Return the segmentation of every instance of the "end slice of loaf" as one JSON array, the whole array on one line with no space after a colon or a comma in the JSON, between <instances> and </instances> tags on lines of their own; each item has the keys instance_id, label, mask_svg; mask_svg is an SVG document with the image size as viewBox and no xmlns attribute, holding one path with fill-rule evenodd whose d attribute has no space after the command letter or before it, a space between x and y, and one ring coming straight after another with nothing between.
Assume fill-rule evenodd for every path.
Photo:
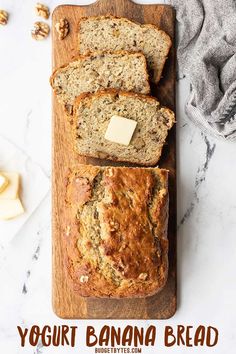
<instances>
[{"instance_id":1,"label":"end slice of loaf","mask_svg":"<svg viewBox=\"0 0 236 354\"><path fill-rule=\"evenodd\" d=\"M173 126L175 119L174 113L168 108L161 107L159 103L155 98L143 95L112 90L84 95L80 97L75 101L74 110L74 120L76 127L77 152L82 155L100 158L106 158L110 160L124 161L147 166L152 166L157 163L161 155L162 149L168 133L168 130ZM130 144L127 146L109 141L105 139L105 134L112 115L116 115L137 121L137 125Z\"/></svg>"},{"instance_id":2,"label":"end slice of loaf","mask_svg":"<svg viewBox=\"0 0 236 354\"><path fill-rule=\"evenodd\" d=\"M66 110L72 113L74 99L81 94L87 92L95 92L102 89L111 88L120 89L126 91L132 91L144 94L149 94L150 90L145 56L141 53L131 53L123 51L118 52L94 53L94 54L80 57L75 61L61 67L54 72L50 79L51 85L57 97L59 102L65 106Z\"/></svg>"},{"instance_id":3,"label":"end slice of loaf","mask_svg":"<svg viewBox=\"0 0 236 354\"><path fill-rule=\"evenodd\" d=\"M169 199L168 194L168 171L161 169L153 168L101 167L86 165L79 165L71 169L66 180L66 198L65 205L68 236L64 237L66 257L66 272L76 295L103 298L120 298L143 297L149 296L161 290L166 283L168 271L168 241L167 236Z\"/></svg>"},{"instance_id":4,"label":"end slice of loaf","mask_svg":"<svg viewBox=\"0 0 236 354\"><path fill-rule=\"evenodd\" d=\"M131 21L125 18L118 18L110 15L108 16L90 17L82 18L79 24L78 38L79 44L79 50L81 54L85 54L91 52L99 50L104 51L110 50L111 51L123 50L132 51L142 51L147 59L152 81L156 83L160 80L163 68L171 46L171 39L166 33L154 25L142 25Z\"/></svg>"}]
</instances>

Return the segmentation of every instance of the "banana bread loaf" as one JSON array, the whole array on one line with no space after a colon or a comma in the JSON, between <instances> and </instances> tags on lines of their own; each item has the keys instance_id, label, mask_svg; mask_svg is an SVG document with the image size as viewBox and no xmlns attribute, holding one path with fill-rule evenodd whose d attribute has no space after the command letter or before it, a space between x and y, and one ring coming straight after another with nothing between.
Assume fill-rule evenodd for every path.
<instances>
[{"instance_id":1,"label":"banana bread loaf","mask_svg":"<svg viewBox=\"0 0 236 354\"><path fill-rule=\"evenodd\" d=\"M82 18L79 24L78 41L79 39L79 50L81 54L85 54L98 50L105 51L109 50L110 51L125 50L134 52L139 51L143 52L148 62L151 79L156 83L160 80L163 68L171 46L171 39L164 31L160 30L154 25L147 24L143 25L133 22L125 18L118 18L111 15L107 16L103 16Z\"/></svg>"},{"instance_id":2,"label":"banana bread loaf","mask_svg":"<svg viewBox=\"0 0 236 354\"><path fill-rule=\"evenodd\" d=\"M51 77L50 83L59 102L63 104L67 112L71 114L73 110L73 102L76 97L85 92L95 92L101 89L112 88L121 89L127 91L133 91L138 93L149 94L150 90L149 80L147 71L146 60L142 53L130 53L123 51L113 53L96 53L86 56L81 56L76 60L56 70Z\"/></svg>"},{"instance_id":3,"label":"banana bread loaf","mask_svg":"<svg viewBox=\"0 0 236 354\"><path fill-rule=\"evenodd\" d=\"M65 231L66 265L67 271L75 292L82 296L119 298L126 297L143 297L151 295L162 289L166 282L168 270L168 246L167 233L168 211L168 171L154 168L100 167L85 165L80 165L75 169L70 170L66 183L66 208L68 212L68 224Z\"/></svg>"},{"instance_id":4,"label":"banana bread loaf","mask_svg":"<svg viewBox=\"0 0 236 354\"><path fill-rule=\"evenodd\" d=\"M173 126L175 118L173 112L167 108L163 108L155 98L142 95L112 90L94 93L80 96L75 102L74 107L74 120L76 128L77 149L78 153L82 155L113 160L124 161L149 166L154 166L158 161L169 130ZM131 140L128 146L107 140L105 136L107 129L111 119L114 115L124 117L136 122L137 124ZM123 135L126 127L123 128Z\"/></svg>"}]
</instances>

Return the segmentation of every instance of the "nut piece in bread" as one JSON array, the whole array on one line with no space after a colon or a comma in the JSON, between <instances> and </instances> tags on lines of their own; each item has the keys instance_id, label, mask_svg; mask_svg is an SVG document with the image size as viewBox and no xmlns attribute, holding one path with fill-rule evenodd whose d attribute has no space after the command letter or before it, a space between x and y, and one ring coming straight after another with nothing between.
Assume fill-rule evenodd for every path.
<instances>
[{"instance_id":1,"label":"nut piece in bread","mask_svg":"<svg viewBox=\"0 0 236 354\"><path fill-rule=\"evenodd\" d=\"M34 28L32 29L31 34L32 38L36 40L43 40L47 38L50 32L50 28L48 24L43 22L35 22L34 24Z\"/></svg>"},{"instance_id":2,"label":"nut piece in bread","mask_svg":"<svg viewBox=\"0 0 236 354\"><path fill-rule=\"evenodd\" d=\"M37 3L35 7L36 15L41 17L45 19L48 19L50 16L50 12L49 7L43 4L39 3Z\"/></svg>"}]
</instances>

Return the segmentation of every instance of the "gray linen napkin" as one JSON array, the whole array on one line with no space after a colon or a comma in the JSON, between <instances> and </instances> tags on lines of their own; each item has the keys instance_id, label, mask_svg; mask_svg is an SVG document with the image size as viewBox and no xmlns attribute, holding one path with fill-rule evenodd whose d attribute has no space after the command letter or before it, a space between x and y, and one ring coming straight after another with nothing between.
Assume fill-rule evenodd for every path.
<instances>
[{"instance_id":1,"label":"gray linen napkin","mask_svg":"<svg viewBox=\"0 0 236 354\"><path fill-rule=\"evenodd\" d=\"M170 0L170 3L176 8L179 34L179 41L177 53L180 70L190 78L191 90L186 106L186 114L193 121L206 133L208 132L218 137L229 140L236 139L236 0Z\"/></svg>"}]
</instances>

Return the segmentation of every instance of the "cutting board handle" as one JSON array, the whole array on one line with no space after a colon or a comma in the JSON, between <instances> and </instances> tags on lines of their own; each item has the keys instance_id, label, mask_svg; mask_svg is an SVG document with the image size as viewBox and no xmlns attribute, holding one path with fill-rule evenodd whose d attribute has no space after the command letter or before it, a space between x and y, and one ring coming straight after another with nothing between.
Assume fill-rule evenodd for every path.
<instances>
[{"instance_id":1,"label":"cutting board handle","mask_svg":"<svg viewBox=\"0 0 236 354\"><path fill-rule=\"evenodd\" d=\"M136 5L140 5L139 4L135 4L134 1L130 0L98 0L93 3L95 4L100 4L98 5L106 4L106 6L108 2L111 2L115 4L113 5L118 5L120 3L124 4L125 2L127 3L131 3Z\"/></svg>"},{"instance_id":2,"label":"cutting board handle","mask_svg":"<svg viewBox=\"0 0 236 354\"><path fill-rule=\"evenodd\" d=\"M139 20L140 14L142 12L143 6L139 4L136 4L134 1L130 0L98 0L94 3L89 5L90 9L96 9L94 12L102 14L116 14L117 16L121 16L121 18L124 13L130 14L130 17L134 17L135 20Z\"/></svg>"}]
</instances>

